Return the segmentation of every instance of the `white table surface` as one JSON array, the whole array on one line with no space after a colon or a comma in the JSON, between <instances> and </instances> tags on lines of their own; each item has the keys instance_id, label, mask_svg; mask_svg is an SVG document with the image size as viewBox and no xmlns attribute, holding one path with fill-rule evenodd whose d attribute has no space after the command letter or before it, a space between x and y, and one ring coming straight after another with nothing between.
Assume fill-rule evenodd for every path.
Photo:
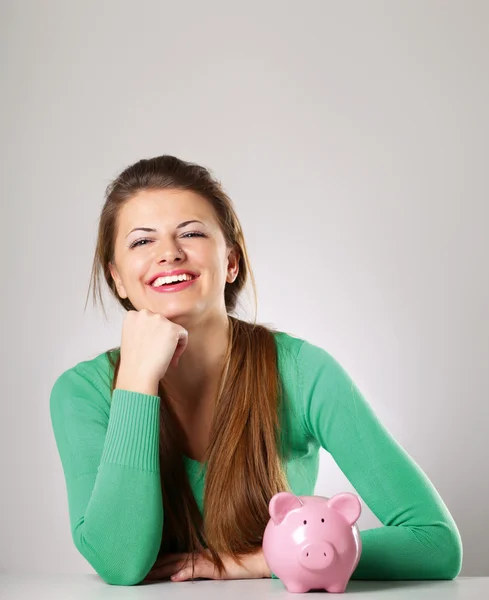
<instances>
[{"instance_id":1,"label":"white table surface","mask_svg":"<svg viewBox=\"0 0 489 600\"><path fill-rule=\"evenodd\" d=\"M202 580L191 582L154 581L134 586L117 586L106 584L97 574L81 574L65 575L0 573L0 600L7 600L107 600L114 599L121 600L134 599L183 600L238 600L279 598L291 600L296 597L302 597L306 594L294 594L287 592L280 580L264 579L224 581ZM349 597L355 595L359 598L387 600L482 600L489 599L489 577L460 577L450 581L350 581L344 594L330 594L329 597ZM309 592L308 596L313 598L322 592Z\"/></svg>"}]
</instances>

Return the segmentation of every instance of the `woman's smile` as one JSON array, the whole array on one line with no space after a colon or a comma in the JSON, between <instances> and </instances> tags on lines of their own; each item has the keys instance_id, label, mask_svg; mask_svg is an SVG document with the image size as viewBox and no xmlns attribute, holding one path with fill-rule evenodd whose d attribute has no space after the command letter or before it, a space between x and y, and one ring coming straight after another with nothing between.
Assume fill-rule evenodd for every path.
<instances>
[{"instance_id":1,"label":"woman's smile","mask_svg":"<svg viewBox=\"0 0 489 600\"><path fill-rule=\"evenodd\" d=\"M198 277L185 281L159 285L155 286L156 285L149 285L150 288L157 293L163 293L178 292L186 289L197 281Z\"/></svg>"}]
</instances>

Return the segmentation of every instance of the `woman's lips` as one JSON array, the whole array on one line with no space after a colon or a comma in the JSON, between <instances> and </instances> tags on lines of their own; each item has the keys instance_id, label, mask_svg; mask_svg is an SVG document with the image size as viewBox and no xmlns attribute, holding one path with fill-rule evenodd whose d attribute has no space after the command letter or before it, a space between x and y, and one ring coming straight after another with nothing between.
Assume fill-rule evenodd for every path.
<instances>
[{"instance_id":1,"label":"woman's lips","mask_svg":"<svg viewBox=\"0 0 489 600\"><path fill-rule=\"evenodd\" d=\"M193 279L189 280L172 284L162 285L157 287L150 285L149 287L154 291L158 293L168 293L181 291L187 288L195 282L198 278L197 276Z\"/></svg>"}]
</instances>

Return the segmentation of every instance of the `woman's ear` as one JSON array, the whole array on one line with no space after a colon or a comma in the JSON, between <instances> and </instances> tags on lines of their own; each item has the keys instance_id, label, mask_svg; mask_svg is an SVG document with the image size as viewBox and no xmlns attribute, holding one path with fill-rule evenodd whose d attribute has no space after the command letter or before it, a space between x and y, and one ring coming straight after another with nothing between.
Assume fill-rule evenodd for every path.
<instances>
[{"instance_id":1,"label":"woman's ear","mask_svg":"<svg viewBox=\"0 0 489 600\"><path fill-rule=\"evenodd\" d=\"M238 274L239 270L239 262L240 254L238 248L234 248L229 251L228 256L228 274L227 279L228 283L234 282Z\"/></svg>"}]
</instances>

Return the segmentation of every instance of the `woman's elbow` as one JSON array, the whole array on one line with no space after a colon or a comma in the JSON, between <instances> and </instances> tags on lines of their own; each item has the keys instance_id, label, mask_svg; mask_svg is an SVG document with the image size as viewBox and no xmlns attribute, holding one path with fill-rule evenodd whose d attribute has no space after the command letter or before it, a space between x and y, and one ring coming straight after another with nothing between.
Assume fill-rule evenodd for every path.
<instances>
[{"instance_id":1,"label":"woman's elbow","mask_svg":"<svg viewBox=\"0 0 489 600\"><path fill-rule=\"evenodd\" d=\"M438 569L439 579L454 580L460 573L462 568L463 558L463 547L461 538L458 530L452 531L450 536L445 539L441 550L440 559L438 565Z\"/></svg>"},{"instance_id":2,"label":"woman's elbow","mask_svg":"<svg viewBox=\"0 0 489 600\"><path fill-rule=\"evenodd\" d=\"M107 584L119 586L134 586L140 584L145 578L151 568L151 565L141 565L143 566L132 565L131 568L126 568L116 565L112 565L109 567L99 567L95 569L97 573Z\"/></svg>"},{"instance_id":3,"label":"woman's elbow","mask_svg":"<svg viewBox=\"0 0 489 600\"><path fill-rule=\"evenodd\" d=\"M107 573L99 571L98 574L102 578L104 582L110 585L121 586L134 586L140 584L144 579L144 574L142 577L130 575L118 573Z\"/></svg>"},{"instance_id":4,"label":"woman's elbow","mask_svg":"<svg viewBox=\"0 0 489 600\"><path fill-rule=\"evenodd\" d=\"M76 547L103 581L111 585L124 586L132 586L137 585L143 581L149 572L157 557L149 554L145 557L140 553L135 552L128 554L124 557L123 552L113 553L96 553L89 551L86 546L78 546Z\"/></svg>"}]
</instances>

